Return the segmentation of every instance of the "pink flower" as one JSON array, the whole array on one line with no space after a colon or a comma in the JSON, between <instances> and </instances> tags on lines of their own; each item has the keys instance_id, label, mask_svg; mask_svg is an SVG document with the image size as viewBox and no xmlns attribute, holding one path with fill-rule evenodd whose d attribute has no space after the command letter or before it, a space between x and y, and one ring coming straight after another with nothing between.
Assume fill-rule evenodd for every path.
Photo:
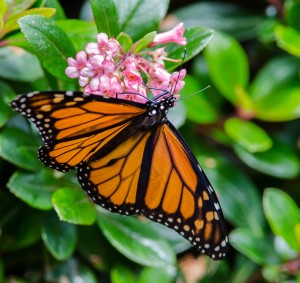
<instances>
[{"instance_id":1,"label":"pink flower","mask_svg":"<svg viewBox=\"0 0 300 283\"><path fill-rule=\"evenodd\" d=\"M175 93L179 93L180 90L184 87L185 83L183 80L186 74L186 70L184 69L183 69L179 72L175 72L171 74L170 79L170 85L176 88L172 91Z\"/></svg>"},{"instance_id":2,"label":"pink flower","mask_svg":"<svg viewBox=\"0 0 300 283\"><path fill-rule=\"evenodd\" d=\"M149 45L149 47L152 47L159 44L172 43L170 42L176 43L180 45L187 45L186 38L183 37L184 32L184 28L183 23L179 23L171 30L167 32L157 34L154 39Z\"/></svg>"},{"instance_id":3,"label":"pink flower","mask_svg":"<svg viewBox=\"0 0 300 283\"><path fill-rule=\"evenodd\" d=\"M80 77L80 70L85 67L87 60L87 54L83 51L79 51L76 55L76 60L70 57L67 60L69 67L66 68L65 72L68 77L72 78L76 78Z\"/></svg>"},{"instance_id":4,"label":"pink flower","mask_svg":"<svg viewBox=\"0 0 300 283\"><path fill-rule=\"evenodd\" d=\"M164 65L165 60L178 62L181 59L173 59L167 58L167 54L164 47L153 50L147 50L132 54L132 51L126 52L114 38L110 38L104 33L97 34L97 42L92 42L87 44L84 51L78 52L75 59L68 58L68 66L66 69L66 75L72 78L79 78L79 85L82 87L84 92L96 95L100 95L121 98L144 103L148 101L147 95L150 91L155 96L168 91L175 97L178 97L177 93L181 90L184 85L183 79L186 73L185 69L180 72L169 73L166 69ZM154 40L150 45L172 42L180 44L186 44L186 40L183 36L184 31L183 24L179 24L171 31L157 35Z\"/></svg>"},{"instance_id":5,"label":"pink flower","mask_svg":"<svg viewBox=\"0 0 300 283\"><path fill-rule=\"evenodd\" d=\"M151 75L153 80L157 80L161 82L169 81L170 77L170 75L166 70L164 66L160 64L153 64L153 65L149 70L150 75Z\"/></svg>"},{"instance_id":6,"label":"pink flower","mask_svg":"<svg viewBox=\"0 0 300 283\"><path fill-rule=\"evenodd\" d=\"M137 68L134 62L129 63L129 61L126 65L126 69L121 73L124 75L124 83L126 87L131 87L135 85L141 85L142 87L143 80L142 82L142 78L140 74L137 70Z\"/></svg>"}]
</instances>

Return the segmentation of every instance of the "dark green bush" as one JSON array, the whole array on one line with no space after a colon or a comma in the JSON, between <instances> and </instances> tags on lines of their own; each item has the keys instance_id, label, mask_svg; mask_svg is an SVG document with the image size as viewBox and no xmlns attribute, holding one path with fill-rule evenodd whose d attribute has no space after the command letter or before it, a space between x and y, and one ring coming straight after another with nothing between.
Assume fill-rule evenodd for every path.
<instances>
[{"instance_id":1,"label":"dark green bush","mask_svg":"<svg viewBox=\"0 0 300 283\"><path fill-rule=\"evenodd\" d=\"M59 1L22 0L0 0L0 182L0 282L68 282L186 282L300 282L300 239L299 198L300 96L300 4L298 0L279 1L277 6L269 6L253 10L228 2L195 2L172 11L172 17L166 17L169 3L164 0L142 1L90 0L95 22L67 19ZM11 110L9 103L18 93L39 90L78 90L77 82L66 77L64 71L67 66L66 57L72 57L89 42L95 41L96 32L106 32L109 36L123 34L119 40L130 40L127 34L135 41L158 28L160 23L173 25L173 20L185 22L188 47L187 61L197 54L209 43L202 53L187 63L188 73L182 98L211 85L205 92L193 96L176 106L169 117L180 129L217 191L230 231L231 249L227 260L217 263L198 255L185 240L172 231L157 224L134 217L125 217L107 212L94 206L81 189L72 173L62 174L44 167L38 160L36 152L41 140L33 126ZM169 51L171 57L178 58L180 52L173 47ZM83 15L89 18L89 12L85 9ZM216 30L210 43L212 29ZM174 64L166 67L174 68Z\"/></svg>"}]
</instances>

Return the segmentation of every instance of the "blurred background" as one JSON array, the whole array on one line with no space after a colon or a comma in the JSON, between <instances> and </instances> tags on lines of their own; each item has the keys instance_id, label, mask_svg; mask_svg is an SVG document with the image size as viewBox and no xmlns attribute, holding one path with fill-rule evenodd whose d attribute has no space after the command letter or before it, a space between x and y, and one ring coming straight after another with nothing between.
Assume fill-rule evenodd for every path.
<instances>
[{"instance_id":1,"label":"blurred background","mask_svg":"<svg viewBox=\"0 0 300 283\"><path fill-rule=\"evenodd\" d=\"M215 262L204 256L200 256L185 240L172 231L158 224L134 217L124 217L95 209L80 188L73 173L61 174L45 168L37 159L36 152L42 141L34 127L10 109L9 103L17 94L35 90L58 89L77 89L75 85L57 78L53 70L45 65L40 54L35 53L15 22L32 8L51 7L58 9L54 17L58 27L68 35L77 52L97 35L95 25L77 20L94 21L89 1L54 0L40 1L16 1L15 17L5 18L4 5L11 6L13 1L0 1L1 22L0 29L0 244L0 282L172 282L226 282L231 283L300 282L300 227L299 210L300 198L299 159L300 137L300 0L240 1L154 1L148 9L145 1L130 1L114 0L121 20L129 25L124 30L135 40L139 38L131 21L126 18L126 6L135 17L152 17L160 31L168 30L180 22L184 22L186 28L203 26L214 30L214 37L203 51L183 66L189 70L181 97L192 94L210 85L209 89L177 104L169 118L184 136L212 183L219 197L228 227L231 246L227 260ZM146 239L151 245L144 245Z\"/></svg>"}]
</instances>

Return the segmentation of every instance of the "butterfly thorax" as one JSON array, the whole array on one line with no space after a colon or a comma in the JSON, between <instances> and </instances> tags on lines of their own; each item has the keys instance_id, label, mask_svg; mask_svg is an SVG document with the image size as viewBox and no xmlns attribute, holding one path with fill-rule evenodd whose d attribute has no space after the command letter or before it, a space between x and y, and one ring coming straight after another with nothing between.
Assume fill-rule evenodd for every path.
<instances>
[{"instance_id":1,"label":"butterfly thorax","mask_svg":"<svg viewBox=\"0 0 300 283\"><path fill-rule=\"evenodd\" d=\"M159 124L162 124L167 122L167 114L169 109L174 106L176 99L173 95L172 97L171 95L166 98L162 98L162 99L158 101L152 100L147 103L147 115L144 121L144 126L147 130L148 129Z\"/></svg>"}]
</instances>

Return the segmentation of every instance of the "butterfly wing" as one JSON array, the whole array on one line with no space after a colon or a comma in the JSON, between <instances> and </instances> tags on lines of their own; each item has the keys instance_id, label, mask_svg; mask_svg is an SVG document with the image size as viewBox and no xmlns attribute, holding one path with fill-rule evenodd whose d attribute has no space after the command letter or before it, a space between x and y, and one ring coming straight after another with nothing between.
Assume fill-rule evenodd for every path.
<instances>
[{"instance_id":1,"label":"butterfly wing","mask_svg":"<svg viewBox=\"0 0 300 283\"><path fill-rule=\"evenodd\" d=\"M143 214L150 219L172 228L191 242L200 252L209 256L214 259L221 259L225 257L228 249L228 238L224 223L224 218L216 195L208 179L183 139L175 128L170 122L161 125L150 145L152 151L146 149L146 153L142 162L141 172L145 175L140 177L139 190L144 194L143 197L145 210ZM151 163L148 162L150 156Z\"/></svg>"},{"instance_id":2,"label":"butterfly wing","mask_svg":"<svg viewBox=\"0 0 300 283\"><path fill-rule=\"evenodd\" d=\"M161 223L175 230L187 239L203 253L215 259L220 259L225 257L228 246L227 234L223 223L224 219L216 196L209 182L187 146L175 128L170 124L163 124L146 131L141 131L125 141L105 156L88 164L81 164L78 168L78 179L93 201L111 211L127 215L139 213L144 215L153 221Z\"/></svg>"},{"instance_id":3,"label":"butterfly wing","mask_svg":"<svg viewBox=\"0 0 300 283\"><path fill-rule=\"evenodd\" d=\"M61 92L38 92L22 95L16 98L11 104L14 109L33 122L37 127L45 143L39 150L39 159L47 166L65 172L76 167L80 162L85 162L97 154L100 150L104 153L109 151L130 133L129 131L131 123L139 116L144 114L146 110L143 104L111 98L105 98L100 96L84 94L80 92Z\"/></svg>"}]
</instances>

